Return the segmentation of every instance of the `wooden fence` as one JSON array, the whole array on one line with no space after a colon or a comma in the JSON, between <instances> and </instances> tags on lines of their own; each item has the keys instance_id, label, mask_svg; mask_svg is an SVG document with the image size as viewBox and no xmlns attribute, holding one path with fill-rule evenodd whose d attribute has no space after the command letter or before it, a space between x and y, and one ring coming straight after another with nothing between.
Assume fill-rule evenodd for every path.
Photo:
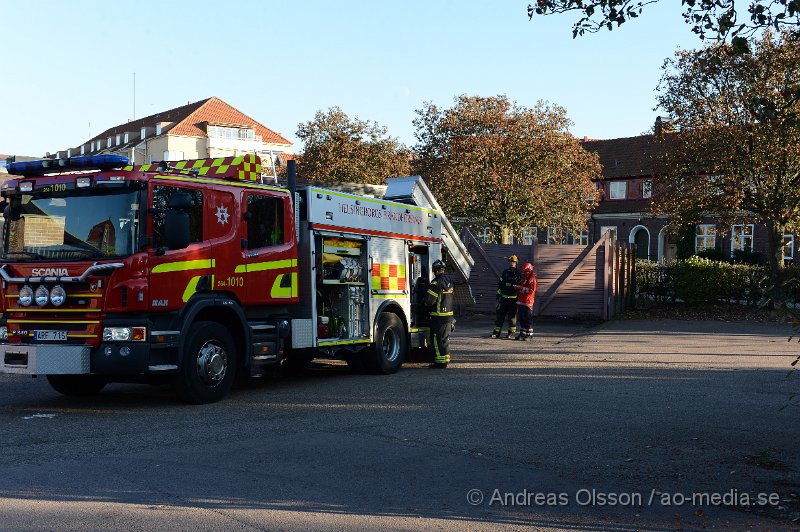
<instances>
[{"instance_id":1,"label":"wooden fence","mask_svg":"<svg viewBox=\"0 0 800 532\"><path fill-rule=\"evenodd\" d=\"M507 257L513 254L518 256L521 265L529 261L535 266L538 282L537 296L534 309L537 316L561 316L574 318L609 319L633 304L635 289L635 244L615 243L610 234L606 234L592 246L585 247L566 245L544 245L536 243L529 245L484 244L480 242L466 229L461 236L475 261L470 278L470 285L476 302L472 310L491 313L495 311L498 280L502 271L507 268Z\"/></svg>"}]
</instances>

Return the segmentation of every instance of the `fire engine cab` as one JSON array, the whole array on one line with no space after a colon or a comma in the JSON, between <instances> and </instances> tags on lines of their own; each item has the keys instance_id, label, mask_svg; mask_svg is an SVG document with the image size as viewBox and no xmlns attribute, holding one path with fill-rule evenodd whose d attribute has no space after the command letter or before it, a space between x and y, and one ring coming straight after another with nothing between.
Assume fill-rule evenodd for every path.
<instances>
[{"instance_id":1,"label":"fire engine cab","mask_svg":"<svg viewBox=\"0 0 800 532\"><path fill-rule=\"evenodd\" d=\"M426 346L425 312L418 304L434 260L445 257L466 299L472 298L466 281L473 261L420 177L390 178L383 199L314 187L296 188L292 161L288 189L263 183L260 160L254 155L131 166L125 157L105 155L8 164L8 172L20 176L2 184L3 241L0 257L0 350L2 374L45 375L53 388L66 395L94 395L110 382L171 383L182 398L193 403L216 402L228 392L235 377L258 374L264 366L280 363L290 368L302 368L316 357L343 357L355 371L388 374L396 372L412 348Z\"/></svg>"}]
</instances>

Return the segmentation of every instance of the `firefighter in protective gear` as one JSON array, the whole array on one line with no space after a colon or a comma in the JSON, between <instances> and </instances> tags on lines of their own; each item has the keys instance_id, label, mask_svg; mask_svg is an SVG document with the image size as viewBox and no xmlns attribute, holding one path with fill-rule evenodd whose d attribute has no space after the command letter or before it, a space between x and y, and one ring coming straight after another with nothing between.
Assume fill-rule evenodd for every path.
<instances>
[{"instance_id":1,"label":"firefighter in protective gear","mask_svg":"<svg viewBox=\"0 0 800 532\"><path fill-rule=\"evenodd\" d=\"M522 280L520 284L516 286L517 296L516 304L518 309L520 325L521 330L515 340L525 341L533 337L533 309L537 285L537 281L532 263L525 263L522 269Z\"/></svg>"},{"instance_id":2,"label":"firefighter in protective gear","mask_svg":"<svg viewBox=\"0 0 800 532\"><path fill-rule=\"evenodd\" d=\"M446 368L450 360L449 345L449 336L453 326L453 282L445 273L445 262L438 260L433 263L432 268L435 278L429 283L424 302L425 306L429 308L430 324L430 340L434 356L434 362L430 367L437 368Z\"/></svg>"},{"instance_id":3,"label":"firefighter in protective gear","mask_svg":"<svg viewBox=\"0 0 800 532\"><path fill-rule=\"evenodd\" d=\"M515 286L520 284L522 280L521 272L517 269L518 257L515 255L508 257L509 267L502 272L497 292L496 318L494 328L490 337L499 339L504 322L508 319L508 330L506 337L507 339L517 332L517 308L516 304L517 294Z\"/></svg>"}]
</instances>

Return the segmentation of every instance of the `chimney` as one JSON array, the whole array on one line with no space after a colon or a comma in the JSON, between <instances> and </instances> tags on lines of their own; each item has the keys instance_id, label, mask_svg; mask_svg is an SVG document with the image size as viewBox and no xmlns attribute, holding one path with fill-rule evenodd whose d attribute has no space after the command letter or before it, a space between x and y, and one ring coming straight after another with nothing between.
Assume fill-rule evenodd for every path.
<instances>
[{"instance_id":1,"label":"chimney","mask_svg":"<svg viewBox=\"0 0 800 532\"><path fill-rule=\"evenodd\" d=\"M671 119L667 118L662 118L659 114L656 118L654 126L654 132L656 136L660 135L664 133L674 132L674 125Z\"/></svg>"},{"instance_id":2,"label":"chimney","mask_svg":"<svg viewBox=\"0 0 800 532\"><path fill-rule=\"evenodd\" d=\"M583 138L583 142L587 142L588 140L588 136L584 136Z\"/></svg>"}]
</instances>

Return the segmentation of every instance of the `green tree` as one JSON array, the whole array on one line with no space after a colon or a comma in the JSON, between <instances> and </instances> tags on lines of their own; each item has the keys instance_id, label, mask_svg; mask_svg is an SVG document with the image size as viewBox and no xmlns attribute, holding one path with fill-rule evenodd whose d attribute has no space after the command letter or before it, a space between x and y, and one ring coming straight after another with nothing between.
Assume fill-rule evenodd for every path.
<instances>
[{"instance_id":1,"label":"green tree","mask_svg":"<svg viewBox=\"0 0 800 532\"><path fill-rule=\"evenodd\" d=\"M377 124L350 117L337 107L332 107L325 112L317 111L313 120L298 125L297 137L305 144L298 166L298 178L314 180L377 184L383 184L388 177L410 174L410 160L411 152L394 138L388 136L386 128Z\"/></svg>"},{"instance_id":2,"label":"green tree","mask_svg":"<svg viewBox=\"0 0 800 532\"><path fill-rule=\"evenodd\" d=\"M782 257L784 233L800 229L800 41L797 33L785 32L776 37L767 31L761 40L753 42L752 52L739 53L726 43L718 43L697 51L678 51L674 58L665 61L662 78L657 89L658 106L669 113L676 128L675 132L661 135L664 148L660 172L663 176L657 189L656 208L671 215L678 225L697 221L705 214L714 213L723 227L734 222L755 219L766 227L768 232L768 251L774 302L782 306Z\"/></svg>"},{"instance_id":3,"label":"green tree","mask_svg":"<svg viewBox=\"0 0 800 532\"><path fill-rule=\"evenodd\" d=\"M800 26L800 0L754 0L740 1L737 7L736 0L680 0L684 8L683 17L692 30L702 38L710 37L717 40L723 40L728 36L734 37L734 45L741 46L745 44L744 38L762 29L772 27L776 29ZM587 33L593 33L605 28L611 30L639 16L647 5L656 3L660 0L537 0L534 5L528 5L528 15L531 19L534 14L545 15L569 12L578 12L580 17L573 27L573 37Z\"/></svg>"},{"instance_id":4,"label":"green tree","mask_svg":"<svg viewBox=\"0 0 800 532\"><path fill-rule=\"evenodd\" d=\"M576 232L583 228L590 210L596 204L597 192L590 179L600 176L601 169L597 155L586 152L568 130L571 123L564 108L539 101L533 108L522 107L503 96L490 97L462 96L455 98L454 108L442 109L431 103L426 103L414 121L418 143L415 147L414 171L424 177L449 216L464 217L484 225L490 225L501 231L506 242L510 233L519 234L523 228L533 225L564 227Z\"/></svg>"}]
</instances>

